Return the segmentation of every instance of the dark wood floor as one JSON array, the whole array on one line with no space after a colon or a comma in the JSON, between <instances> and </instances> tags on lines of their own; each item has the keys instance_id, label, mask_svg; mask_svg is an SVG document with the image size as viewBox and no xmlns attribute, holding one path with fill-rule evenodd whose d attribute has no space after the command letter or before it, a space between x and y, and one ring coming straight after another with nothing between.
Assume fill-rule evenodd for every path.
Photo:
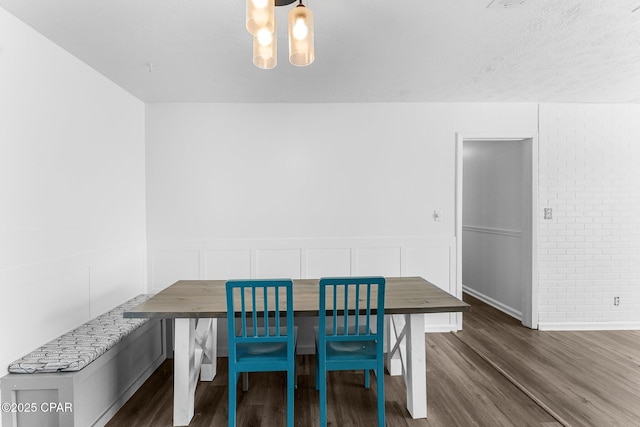
<instances>
[{"instance_id":1,"label":"dark wood floor","mask_svg":"<svg viewBox=\"0 0 640 427\"><path fill-rule=\"evenodd\" d=\"M464 314L464 330L458 333L430 334L426 336L427 351L428 419L412 420L405 407L405 387L402 378L384 375L387 425L391 427L480 426L640 426L640 332L543 332L528 330L511 318L472 298L465 297L472 305L472 312ZM168 427L172 425L172 364L167 360L106 426L111 427ZM331 372L328 384L328 424L335 427L370 426L376 423L376 403L375 386L368 390L362 387L362 372ZM285 375L280 373L251 374L249 392L238 392L238 425L250 427L285 425ZM219 358L215 381L199 383L196 393L195 414L190 426L225 426L227 421L227 377L226 358ZM300 356L299 383L295 398L296 426L318 426L317 393L314 386L314 356Z\"/></svg>"},{"instance_id":2,"label":"dark wood floor","mask_svg":"<svg viewBox=\"0 0 640 427\"><path fill-rule=\"evenodd\" d=\"M454 334L473 349L535 400L558 420L561 424L569 426L640 426L640 331L541 332L524 328L514 319L470 297L464 297L473 305L473 313L464 316L463 331Z\"/></svg>"}]
</instances>

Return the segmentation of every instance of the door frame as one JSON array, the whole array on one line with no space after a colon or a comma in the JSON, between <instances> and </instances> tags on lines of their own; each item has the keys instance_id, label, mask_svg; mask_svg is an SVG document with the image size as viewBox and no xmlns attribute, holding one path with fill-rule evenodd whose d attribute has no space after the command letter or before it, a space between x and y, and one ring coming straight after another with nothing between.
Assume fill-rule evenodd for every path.
<instances>
[{"instance_id":1,"label":"door frame","mask_svg":"<svg viewBox=\"0 0 640 427\"><path fill-rule=\"evenodd\" d=\"M456 289L462 294L462 231L463 175L463 144L465 140L482 141L511 141L523 143L525 154L531 161L526 163L524 172L525 184L531 195L528 206L524 206L525 222L531 225L523 227L523 234L524 248L523 252L524 282L522 312L522 324L527 327L538 330L538 271L537 267L538 191L538 137L536 132L524 132L468 132L456 133L456 165L455 194L455 229L456 251Z\"/></svg>"}]
</instances>

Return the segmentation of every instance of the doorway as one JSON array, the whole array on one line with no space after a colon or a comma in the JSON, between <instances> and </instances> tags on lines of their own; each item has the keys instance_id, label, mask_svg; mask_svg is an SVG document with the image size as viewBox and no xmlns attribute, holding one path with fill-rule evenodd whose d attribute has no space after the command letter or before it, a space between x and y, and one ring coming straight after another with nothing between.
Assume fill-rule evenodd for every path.
<instances>
[{"instance_id":1,"label":"doorway","mask_svg":"<svg viewBox=\"0 0 640 427\"><path fill-rule=\"evenodd\" d=\"M521 320L523 325L534 329L538 327L536 251L537 171L537 139L535 134L457 134L456 158L456 246L457 256L456 283L458 288L510 315Z\"/></svg>"}]
</instances>

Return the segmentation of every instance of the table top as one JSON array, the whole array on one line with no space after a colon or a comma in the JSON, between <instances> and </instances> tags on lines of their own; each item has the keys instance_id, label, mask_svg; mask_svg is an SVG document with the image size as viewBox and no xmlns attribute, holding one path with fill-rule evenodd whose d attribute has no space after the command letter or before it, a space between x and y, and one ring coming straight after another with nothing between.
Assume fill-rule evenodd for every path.
<instances>
[{"instance_id":1,"label":"table top","mask_svg":"<svg viewBox=\"0 0 640 427\"><path fill-rule=\"evenodd\" d=\"M141 304L124 312L124 317L131 318L222 318L227 316L225 280L180 280ZM434 313L468 311L470 306L436 286L421 277L390 277L386 279L385 302L385 314ZM294 314L298 316L318 316L318 287L319 279L293 279Z\"/></svg>"}]
</instances>

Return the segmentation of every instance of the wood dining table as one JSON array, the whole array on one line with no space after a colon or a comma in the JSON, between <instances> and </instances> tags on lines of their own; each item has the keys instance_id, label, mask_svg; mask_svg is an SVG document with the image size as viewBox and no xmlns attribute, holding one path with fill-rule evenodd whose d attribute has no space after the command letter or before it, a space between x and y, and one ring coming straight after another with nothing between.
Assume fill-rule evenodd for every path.
<instances>
[{"instance_id":1,"label":"wood dining table","mask_svg":"<svg viewBox=\"0 0 640 427\"><path fill-rule=\"evenodd\" d=\"M195 389L198 381L212 381L216 374L217 343L217 319L227 317L225 280L180 280L139 305L125 312L123 317L174 319L174 401L173 422L175 426L188 426L194 414ZM412 418L427 418L426 356L425 343L425 314L432 313L463 312L469 310L469 305L421 277L387 277L386 281L385 300L385 333L386 365L390 375L404 375L406 387L407 408ZM294 279L294 316L318 316L319 296L319 279Z\"/></svg>"}]
</instances>

